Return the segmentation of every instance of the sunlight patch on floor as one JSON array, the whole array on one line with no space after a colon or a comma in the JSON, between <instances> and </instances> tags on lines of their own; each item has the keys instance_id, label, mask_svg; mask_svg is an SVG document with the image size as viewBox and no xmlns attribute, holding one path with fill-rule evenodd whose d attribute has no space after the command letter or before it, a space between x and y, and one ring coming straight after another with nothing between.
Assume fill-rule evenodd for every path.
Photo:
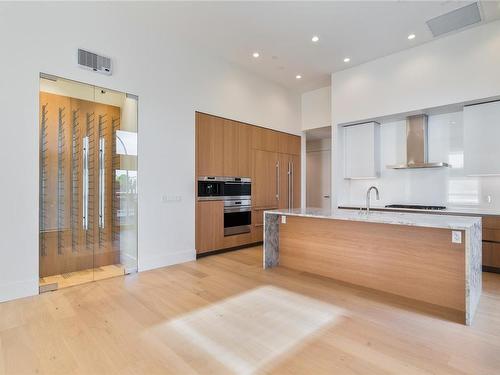
<instances>
[{"instance_id":1,"label":"sunlight patch on floor","mask_svg":"<svg viewBox=\"0 0 500 375\"><path fill-rule=\"evenodd\" d=\"M278 287L264 286L243 293L159 325L153 328L157 337L172 350L192 364L196 356L206 367L208 361L216 361L232 372L239 374L253 374L259 369L276 361L286 353L306 343L307 338L336 323L345 315L344 311L334 306ZM217 369L214 364L211 369Z\"/></svg>"}]
</instances>

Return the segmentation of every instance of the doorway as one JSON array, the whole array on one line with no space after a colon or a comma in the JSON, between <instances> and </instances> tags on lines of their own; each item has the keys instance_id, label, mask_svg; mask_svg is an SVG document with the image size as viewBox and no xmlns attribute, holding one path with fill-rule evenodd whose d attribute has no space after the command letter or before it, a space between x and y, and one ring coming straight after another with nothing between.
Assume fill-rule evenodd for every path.
<instances>
[{"instance_id":1,"label":"doorway","mask_svg":"<svg viewBox=\"0 0 500 375\"><path fill-rule=\"evenodd\" d=\"M331 127L324 127L306 131L306 201L307 207L319 208L327 210L331 208L331 133Z\"/></svg>"},{"instance_id":2,"label":"doorway","mask_svg":"<svg viewBox=\"0 0 500 375\"><path fill-rule=\"evenodd\" d=\"M39 268L40 292L51 290L130 273L137 271L137 116L138 100L136 96L52 76L40 74L39 113L39 158Z\"/></svg>"}]
</instances>

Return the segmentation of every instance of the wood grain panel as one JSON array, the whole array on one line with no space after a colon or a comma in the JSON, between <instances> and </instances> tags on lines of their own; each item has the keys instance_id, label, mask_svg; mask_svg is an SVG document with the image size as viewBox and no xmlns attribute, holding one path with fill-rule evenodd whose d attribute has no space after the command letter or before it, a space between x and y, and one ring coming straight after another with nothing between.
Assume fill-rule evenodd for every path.
<instances>
[{"instance_id":1,"label":"wood grain panel","mask_svg":"<svg viewBox=\"0 0 500 375\"><path fill-rule=\"evenodd\" d=\"M252 204L255 208L272 207L277 207L277 170L276 168L277 154L273 152L258 150L253 150L253 165L252 188Z\"/></svg>"},{"instance_id":2,"label":"wood grain panel","mask_svg":"<svg viewBox=\"0 0 500 375\"><path fill-rule=\"evenodd\" d=\"M238 126L238 149L237 153L238 167L238 177L251 177L252 167L252 154L251 150L252 138L252 126L247 125L239 123Z\"/></svg>"},{"instance_id":3,"label":"wood grain panel","mask_svg":"<svg viewBox=\"0 0 500 375\"><path fill-rule=\"evenodd\" d=\"M279 133L278 140L278 152L281 153L296 155L300 155L301 149L301 137L285 133Z\"/></svg>"},{"instance_id":4,"label":"wood grain panel","mask_svg":"<svg viewBox=\"0 0 500 375\"><path fill-rule=\"evenodd\" d=\"M235 177L240 176L239 171L239 164L238 159L239 151L238 123L228 120L223 120L224 137L223 146L223 176Z\"/></svg>"},{"instance_id":5,"label":"wood grain panel","mask_svg":"<svg viewBox=\"0 0 500 375\"><path fill-rule=\"evenodd\" d=\"M485 266L499 268L500 270L500 243L484 242L483 243L483 265Z\"/></svg>"},{"instance_id":6,"label":"wood grain panel","mask_svg":"<svg viewBox=\"0 0 500 375\"><path fill-rule=\"evenodd\" d=\"M220 118L197 112L196 115L196 131L197 157L197 176L222 176L224 173L224 153L223 149L224 143L224 120Z\"/></svg>"},{"instance_id":7,"label":"wood grain panel","mask_svg":"<svg viewBox=\"0 0 500 375\"><path fill-rule=\"evenodd\" d=\"M482 224L483 228L493 229L497 229L500 230L500 216L482 216Z\"/></svg>"},{"instance_id":8,"label":"wood grain panel","mask_svg":"<svg viewBox=\"0 0 500 375\"><path fill-rule=\"evenodd\" d=\"M293 208L301 208L301 159L300 155L291 155L292 169L292 197L293 195L292 204Z\"/></svg>"},{"instance_id":9,"label":"wood grain panel","mask_svg":"<svg viewBox=\"0 0 500 375\"><path fill-rule=\"evenodd\" d=\"M203 201L201 202L197 202L196 207L196 247L197 253L201 253L215 250L223 248L224 230L224 218L223 214L224 208L224 201Z\"/></svg>"},{"instance_id":10,"label":"wood grain panel","mask_svg":"<svg viewBox=\"0 0 500 375\"><path fill-rule=\"evenodd\" d=\"M278 204L278 208L283 209L288 209L291 202L289 199L291 191L291 160L290 155L286 154L278 154L278 158L279 180L278 185L279 189Z\"/></svg>"},{"instance_id":11,"label":"wood grain panel","mask_svg":"<svg viewBox=\"0 0 500 375\"><path fill-rule=\"evenodd\" d=\"M299 270L321 275L354 284L458 310L465 311L465 267L464 244L451 244L451 230L335 220L304 218L287 216L287 224L280 224L280 265Z\"/></svg>"},{"instance_id":12,"label":"wood grain panel","mask_svg":"<svg viewBox=\"0 0 500 375\"><path fill-rule=\"evenodd\" d=\"M500 242L500 229L492 229L483 227L482 232L482 238L485 242L486 241Z\"/></svg>"},{"instance_id":13,"label":"wood grain panel","mask_svg":"<svg viewBox=\"0 0 500 375\"><path fill-rule=\"evenodd\" d=\"M275 131L263 128L252 126L252 147L253 149L266 151L275 152L278 150L278 144L279 142L278 137L279 133Z\"/></svg>"}]
</instances>

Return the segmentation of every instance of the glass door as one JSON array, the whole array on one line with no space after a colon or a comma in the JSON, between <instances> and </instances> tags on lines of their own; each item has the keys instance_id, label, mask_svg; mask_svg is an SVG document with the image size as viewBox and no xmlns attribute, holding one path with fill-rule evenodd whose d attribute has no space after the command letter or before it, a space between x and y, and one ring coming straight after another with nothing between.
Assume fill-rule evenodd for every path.
<instances>
[{"instance_id":1,"label":"glass door","mask_svg":"<svg viewBox=\"0 0 500 375\"><path fill-rule=\"evenodd\" d=\"M137 268L137 97L51 76L41 75L40 84L40 239L40 290L45 291L134 272Z\"/></svg>"}]
</instances>

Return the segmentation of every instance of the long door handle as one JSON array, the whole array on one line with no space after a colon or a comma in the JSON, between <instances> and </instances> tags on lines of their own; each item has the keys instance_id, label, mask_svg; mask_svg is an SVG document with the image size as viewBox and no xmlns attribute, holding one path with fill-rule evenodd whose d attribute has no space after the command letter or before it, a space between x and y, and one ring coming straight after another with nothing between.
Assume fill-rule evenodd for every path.
<instances>
[{"instance_id":1,"label":"long door handle","mask_svg":"<svg viewBox=\"0 0 500 375\"><path fill-rule=\"evenodd\" d=\"M291 200L290 191L291 191L290 187L291 169L291 164L292 163L288 162L287 183L288 182L287 190L288 198L288 209L292 208L291 207Z\"/></svg>"},{"instance_id":2,"label":"long door handle","mask_svg":"<svg viewBox=\"0 0 500 375\"><path fill-rule=\"evenodd\" d=\"M280 182L280 175L279 170L280 166L279 165L279 161L277 161L275 165L276 171L276 200L280 201L279 200L279 196Z\"/></svg>"},{"instance_id":3,"label":"long door handle","mask_svg":"<svg viewBox=\"0 0 500 375\"><path fill-rule=\"evenodd\" d=\"M89 137L87 136L83 138L83 148L82 152L83 160L83 167L82 190L82 199L83 205L82 224L84 230L88 230L88 222L89 224L88 215L88 210L89 188L89 154L88 156L89 148Z\"/></svg>"},{"instance_id":4,"label":"long door handle","mask_svg":"<svg viewBox=\"0 0 500 375\"><path fill-rule=\"evenodd\" d=\"M104 229L105 217L105 138L101 137L99 141L99 227Z\"/></svg>"},{"instance_id":5,"label":"long door handle","mask_svg":"<svg viewBox=\"0 0 500 375\"><path fill-rule=\"evenodd\" d=\"M291 208L294 208L294 165L292 161L291 164L291 176L290 181L291 197Z\"/></svg>"}]
</instances>

